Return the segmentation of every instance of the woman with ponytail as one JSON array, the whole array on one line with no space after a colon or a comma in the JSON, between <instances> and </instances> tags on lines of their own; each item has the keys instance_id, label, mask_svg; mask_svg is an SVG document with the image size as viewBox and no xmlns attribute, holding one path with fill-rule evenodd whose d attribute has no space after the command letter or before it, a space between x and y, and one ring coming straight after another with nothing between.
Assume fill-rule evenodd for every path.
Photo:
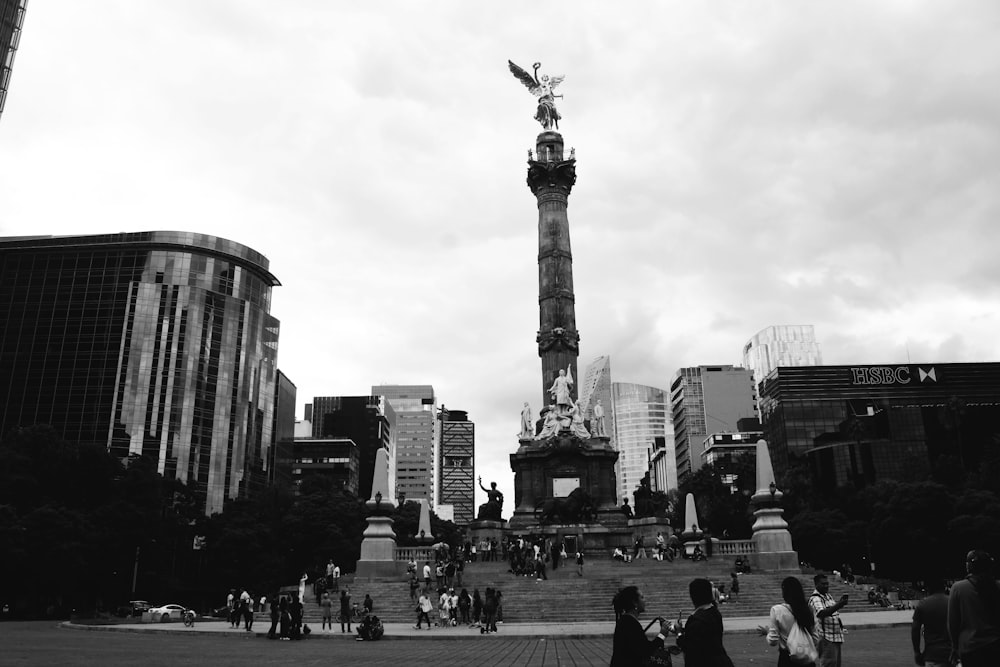
<instances>
[{"instance_id":1,"label":"woman with ponytail","mask_svg":"<svg viewBox=\"0 0 1000 667\"><path fill-rule=\"evenodd\" d=\"M645 611L644 596L636 586L628 586L619 591L615 596L613 602L617 620L614 634L611 667L636 667L642 664L654 651L663 646L668 630L668 622L661 618L659 632L654 639L647 639L643 630L643 626L637 617Z\"/></svg>"},{"instance_id":2,"label":"woman with ponytail","mask_svg":"<svg viewBox=\"0 0 1000 667\"><path fill-rule=\"evenodd\" d=\"M772 646L777 645L779 650L778 667L790 667L794 665L808 666L815 663L795 662L791 661L788 640L795 624L815 641L815 621L812 611L807 602L801 582L797 577L788 576L781 583L783 603L773 606L770 611L770 624L766 629L762 626L758 630L766 633L768 643Z\"/></svg>"}]
</instances>

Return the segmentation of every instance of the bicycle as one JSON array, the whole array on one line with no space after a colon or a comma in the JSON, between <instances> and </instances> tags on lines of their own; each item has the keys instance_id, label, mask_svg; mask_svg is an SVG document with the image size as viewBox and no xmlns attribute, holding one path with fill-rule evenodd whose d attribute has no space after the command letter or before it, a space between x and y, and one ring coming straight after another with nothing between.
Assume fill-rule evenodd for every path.
<instances>
[{"instance_id":1,"label":"bicycle","mask_svg":"<svg viewBox=\"0 0 1000 667\"><path fill-rule=\"evenodd\" d=\"M192 609L188 609L183 612L182 618L185 627L194 627L195 621L195 613Z\"/></svg>"}]
</instances>

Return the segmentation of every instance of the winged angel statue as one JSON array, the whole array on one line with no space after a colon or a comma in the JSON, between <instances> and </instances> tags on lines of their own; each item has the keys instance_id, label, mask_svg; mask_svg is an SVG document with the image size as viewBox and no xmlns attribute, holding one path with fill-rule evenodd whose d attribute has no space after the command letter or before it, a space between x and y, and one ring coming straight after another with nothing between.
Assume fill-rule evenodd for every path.
<instances>
[{"instance_id":1,"label":"winged angel statue","mask_svg":"<svg viewBox=\"0 0 1000 667\"><path fill-rule=\"evenodd\" d=\"M555 105L555 98L561 98L564 96L553 94L554 89L564 80L565 76L554 76L542 75L540 79L537 73L542 64L537 62L533 64L534 74L530 74L508 59L510 70L528 89L534 95L539 98L535 118L546 130L554 128L558 131L558 121L561 117L558 112Z\"/></svg>"}]
</instances>

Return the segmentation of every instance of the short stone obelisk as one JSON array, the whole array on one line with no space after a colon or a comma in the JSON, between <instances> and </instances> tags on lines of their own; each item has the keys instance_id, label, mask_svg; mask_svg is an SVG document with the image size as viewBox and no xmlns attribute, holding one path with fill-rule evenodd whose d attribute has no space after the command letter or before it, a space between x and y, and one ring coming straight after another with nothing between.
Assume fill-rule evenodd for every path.
<instances>
[{"instance_id":1,"label":"short stone obelisk","mask_svg":"<svg viewBox=\"0 0 1000 667\"><path fill-rule=\"evenodd\" d=\"M422 544L429 543L433 540L434 536L431 531L429 505L427 499L418 499L420 510L418 521L418 526L417 533L413 536Z\"/></svg>"},{"instance_id":2,"label":"short stone obelisk","mask_svg":"<svg viewBox=\"0 0 1000 667\"><path fill-rule=\"evenodd\" d=\"M751 499L751 503L758 508L754 513L756 519L752 528L755 553L750 555L750 562L753 570L769 572L801 572L797 553L793 550L791 537L787 524L782 515L781 500L783 493L777 488L766 441L762 439L757 442L756 457L756 480L757 490Z\"/></svg>"},{"instance_id":3,"label":"short stone obelisk","mask_svg":"<svg viewBox=\"0 0 1000 667\"><path fill-rule=\"evenodd\" d=\"M371 497L365 504L370 514L367 519L368 525L363 534L360 558L357 564L355 579L373 581L383 579L397 580L405 571L405 563L395 561L396 536L392 528L393 519L388 515L395 506L395 501L388 487L388 451L380 448L376 454Z\"/></svg>"},{"instance_id":4,"label":"short stone obelisk","mask_svg":"<svg viewBox=\"0 0 1000 667\"><path fill-rule=\"evenodd\" d=\"M693 492L686 495L684 520L685 522L683 530L679 536L684 545L686 556L694 555L695 547L699 546L704 535L698 520L695 498Z\"/></svg>"}]
</instances>

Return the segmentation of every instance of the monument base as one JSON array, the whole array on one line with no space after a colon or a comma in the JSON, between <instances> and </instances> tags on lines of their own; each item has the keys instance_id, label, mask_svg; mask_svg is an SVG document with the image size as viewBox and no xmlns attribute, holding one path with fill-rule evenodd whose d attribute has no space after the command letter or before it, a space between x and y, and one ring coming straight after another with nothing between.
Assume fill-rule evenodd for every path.
<instances>
[{"instance_id":1,"label":"monument base","mask_svg":"<svg viewBox=\"0 0 1000 667\"><path fill-rule=\"evenodd\" d=\"M782 516L782 511L778 506L760 508L754 513L756 518L752 540L756 551L749 556L751 567L757 570L767 572L801 572L797 552L793 550L791 535Z\"/></svg>"},{"instance_id":2,"label":"monument base","mask_svg":"<svg viewBox=\"0 0 1000 667\"><path fill-rule=\"evenodd\" d=\"M372 515L367 518L368 524L363 534L360 557L356 567L355 579L371 581L382 580L401 580L405 572L406 563L395 561L395 534L392 529L393 520L387 516Z\"/></svg>"},{"instance_id":3,"label":"monument base","mask_svg":"<svg viewBox=\"0 0 1000 667\"><path fill-rule=\"evenodd\" d=\"M398 561L365 561L359 560L357 564L355 575L355 581L365 581L369 582L386 581L403 581L406 577L406 563Z\"/></svg>"},{"instance_id":4,"label":"monument base","mask_svg":"<svg viewBox=\"0 0 1000 667\"><path fill-rule=\"evenodd\" d=\"M774 572L801 573L801 568L799 564L797 552L791 551L789 552L770 552L749 554L748 558L753 572Z\"/></svg>"},{"instance_id":5,"label":"monument base","mask_svg":"<svg viewBox=\"0 0 1000 667\"><path fill-rule=\"evenodd\" d=\"M467 527L466 533L470 542L478 546L483 540L495 540L498 546L502 543L503 539L507 533L507 520L502 520L478 519L469 523Z\"/></svg>"}]
</instances>

